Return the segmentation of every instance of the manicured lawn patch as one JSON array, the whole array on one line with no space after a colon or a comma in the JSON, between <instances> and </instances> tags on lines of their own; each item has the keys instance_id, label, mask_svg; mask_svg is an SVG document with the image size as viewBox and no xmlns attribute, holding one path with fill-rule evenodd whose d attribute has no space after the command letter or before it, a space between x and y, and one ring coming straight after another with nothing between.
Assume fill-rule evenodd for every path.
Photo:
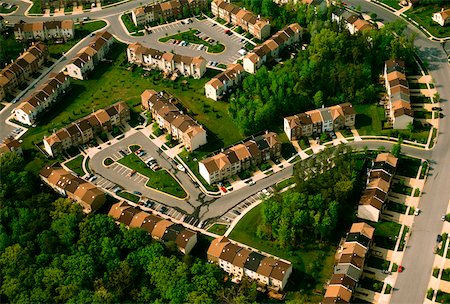
<instances>
[{"instance_id":1,"label":"manicured lawn patch","mask_svg":"<svg viewBox=\"0 0 450 304\"><path fill-rule=\"evenodd\" d=\"M438 12L442 9L446 9L450 8L450 5L441 3L437 4L428 3L425 5L414 6L405 12L406 15L424 27L433 35L439 38L447 37L450 36L450 27L442 27L437 23L432 20L433 13Z\"/></svg>"},{"instance_id":2,"label":"manicured lawn patch","mask_svg":"<svg viewBox=\"0 0 450 304\"><path fill-rule=\"evenodd\" d=\"M432 112L425 110L421 110L417 111L414 111L414 117L417 118L428 119L432 119Z\"/></svg>"},{"instance_id":3,"label":"manicured lawn patch","mask_svg":"<svg viewBox=\"0 0 450 304\"><path fill-rule=\"evenodd\" d=\"M382 220L379 222L368 222L371 226L375 228L374 241L375 245L384 248L392 250L395 248L396 240L399 234L401 227L398 223Z\"/></svg>"},{"instance_id":4,"label":"manicured lawn patch","mask_svg":"<svg viewBox=\"0 0 450 304\"><path fill-rule=\"evenodd\" d=\"M82 167L82 164L84 157L83 155L80 155L65 164L66 166L80 176L86 175Z\"/></svg>"},{"instance_id":5,"label":"manicured lawn patch","mask_svg":"<svg viewBox=\"0 0 450 304\"><path fill-rule=\"evenodd\" d=\"M401 181L392 185L391 190L393 192L394 192L405 195L410 196L412 192L412 188L406 185Z\"/></svg>"},{"instance_id":6,"label":"manicured lawn patch","mask_svg":"<svg viewBox=\"0 0 450 304\"><path fill-rule=\"evenodd\" d=\"M397 10L401 8L401 6L399 4L399 0L378 0L381 2Z\"/></svg>"},{"instance_id":7,"label":"manicured lawn patch","mask_svg":"<svg viewBox=\"0 0 450 304\"><path fill-rule=\"evenodd\" d=\"M381 292L383 286L383 282L371 278L365 277L359 281L359 285L364 288L370 290L372 290L376 292Z\"/></svg>"},{"instance_id":8,"label":"manicured lawn patch","mask_svg":"<svg viewBox=\"0 0 450 304\"><path fill-rule=\"evenodd\" d=\"M196 29L191 29L191 30L183 32L173 35L164 37L159 39L160 42L166 42L170 40L170 39L184 41L195 44L200 45L204 45L208 48L208 52L213 53L219 53L224 51L225 47L224 45L216 41L214 44L212 44L196 36L196 34L200 32Z\"/></svg>"},{"instance_id":9,"label":"manicured lawn patch","mask_svg":"<svg viewBox=\"0 0 450 304\"><path fill-rule=\"evenodd\" d=\"M399 159L396 174L399 175L407 177L414 178L416 177L421 164L421 160L417 158L407 157L402 155Z\"/></svg>"},{"instance_id":10,"label":"manicured lawn patch","mask_svg":"<svg viewBox=\"0 0 450 304\"><path fill-rule=\"evenodd\" d=\"M438 290L436 296L436 298L435 302L438 303L449 303L450 301L450 294L442 291L440 290Z\"/></svg>"},{"instance_id":11,"label":"manicured lawn patch","mask_svg":"<svg viewBox=\"0 0 450 304\"><path fill-rule=\"evenodd\" d=\"M386 204L386 208L391 211L397 212L403 214L406 212L407 208L408 207L404 204L397 203L392 201L391 201Z\"/></svg>"},{"instance_id":12,"label":"manicured lawn patch","mask_svg":"<svg viewBox=\"0 0 450 304\"><path fill-rule=\"evenodd\" d=\"M387 270L389 266L389 261L379 258L376 257L372 255L369 255L366 260L366 265L370 267L376 268L382 270Z\"/></svg>"},{"instance_id":13,"label":"manicured lawn patch","mask_svg":"<svg viewBox=\"0 0 450 304\"><path fill-rule=\"evenodd\" d=\"M15 60L20 54L23 50L27 48L25 43L20 42L16 41L13 33L13 29L7 29L0 37L0 66L3 68L6 64L11 62L11 60Z\"/></svg>"},{"instance_id":14,"label":"manicured lawn patch","mask_svg":"<svg viewBox=\"0 0 450 304\"><path fill-rule=\"evenodd\" d=\"M422 103L431 103L431 99L428 97L422 95L416 96L417 95L412 95L411 97L410 95L411 103L411 104Z\"/></svg>"},{"instance_id":15,"label":"manicured lawn patch","mask_svg":"<svg viewBox=\"0 0 450 304\"><path fill-rule=\"evenodd\" d=\"M434 268L432 273L433 277L438 278L439 272L439 268Z\"/></svg>"},{"instance_id":16,"label":"manicured lawn patch","mask_svg":"<svg viewBox=\"0 0 450 304\"><path fill-rule=\"evenodd\" d=\"M385 289L384 294L390 294L392 290L392 286L389 284L387 284Z\"/></svg>"},{"instance_id":17,"label":"manicured lawn patch","mask_svg":"<svg viewBox=\"0 0 450 304\"><path fill-rule=\"evenodd\" d=\"M409 227L407 227L405 226L403 230L400 242L398 247L398 251L402 251L404 250L405 242L405 238L407 234L409 231Z\"/></svg>"},{"instance_id":18,"label":"manicured lawn patch","mask_svg":"<svg viewBox=\"0 0 450 304\"><path fill-rule=\"evenodd\" d=\"M284 180L276 184L276 188L279 190L280 190L295 183L295 181L294 177L290 177L290 178Z\"/></svg>"},{"instance_id":19,"label":"manicured lawn patch","mask_svg":"<svg viewBox=\"0 0 450 304\"><path fill-rule=\"evenodd\" d=\"M220 235L223 235L226 231L228 227L227 225L219 224L214 224L214 225L210 227L207 231Z\"/></svg>"},{"instance_id":20,"label":"manicured lawn patch","mask_svg":"<svg viewBox=\"0 0 450 304\"><path fill-rule=\"evenodd\" d=\"M432 300L432 299L434 295L434 290L431 288L430 287L427 291L426 298L430 300Z\"/></svg>"},{"instance_id":21,"label":"manicured lawn patch","mask_svg":"<svg viewBox=\"0 0 450 304\"><path fill-rule=\"evenodd\" d=\"M437 129L435 128L432 129L432 134L429 146L430 149L433 148L433 147L435 143L435 139L437 135Z\"/></svg>"},{"instance_id":22,"label":"manicured lawn patch","mask_svg":"<svg viewBox=\"0 0 450 304\"><path fill-rule=\"evenodd\" d=\"M447 269L443 269L441 276L441 279L446 281L450 281L450 268L445 268Z\"/></svg>"},{"instance_id":23,"label":"manicured lawn patch","mask_svg":"<svg viewBox=\"0 0 450 304\"><path fill-rule=\"evenodd\" d=\"M115 162L110 158L109 157L105 159L103 163L104 163L105 166L109 166Z\"/></svg>"},{"instance_id":24,"label":"manicured lawn patch","mask_svg":"<svg viewBox=\"0 0 450 304\"><path fill-rule=\"evenodd\" d=\"M15 5L13 5L8 9L2 5L0 5L0 13L3 14L7 14L12 12L16 10L17 8L17 6Z\"/></svg>"},{"instance_id":25,"label":"manicured lawn patch","mask_svg":"<svg viewBox=\"0 0 450 304\"><path fill-rule=\"evenodd\" d=\"M118 193L118 196L122 197L135 203L139 203L138 202L140 198L137 196L131 193L124 191L122 191Z\"/></svg>"},{"instance_id":26,"label":"manicured lawn patch","mask_svg":"<svg viewBox=\"0 0 450 304\"><path fill-rule=\"evenodd\" d=\"M172 195L181 198L185 198L187 194L178 182L170 173L165 170L154 171L146 166L146 165L138 156L132 153L118 160L119 163L133 170L135 170L139 173L149 178L147 186L155 189Z\"/></svg>"},{"instance_id":27,"label":"manicured lawn patch","mask_svg":"<svg viewBox=\"0 0 450 304\"><path fill-rule=\"evenodd\" d=\"M121 19L130 34L131 34L143 29L143 27L136 27L131 18L131 13L126 13L128 14L123 14L121 17Z\"/></svg>"},{"instance_id":28,"label":"manicured lawn patch","mask_svg":"<svg viewBox=\"0 0 450 304\"><path fill-rule=\"evenodd\" d=\"M39 0L33 0L33 5L28 12L30 14L39 14L43 13L43 10L41 6L41 1Z\"/></svg>"},{"instance_id":29,"label":"manicured lawn patch","mask_svg":"<svg viewBox=\"0 0 450 304\"><path fill-rule=\"evenodd\" d=\"M133 153L141 148L141 146L139 145L131 145L129 148L132 153Z\"/></svg>"},{"instance_id":30,"label":"manicured lawn patch","mask_svg":"<svg viewBox=\"0 0 450 304\"><path fill-rule=\"evenodd\" d=\"M208 154L208 152L204 152L194 151L190 153L185 150L184 150L178 155L185 163L197 177L205 188L209 191L214 191L212 192L218 191L218 190L217 186L213 186L208 184L199 173L198 163L204 156Z\"/></svg>"},{"instance_id":31,"label":"manicured lawn patch","mask_svg":"<svg viewBox=\"0 0 450 304\"><path fill-rule=\"evenodd\" d=\"M448 235L447 233L443 233L442 236L442 241L437 245L439 246L436 252L438 255L443 256L445 247L446 240L447 242Z\"/></svg>"}]
</instances>

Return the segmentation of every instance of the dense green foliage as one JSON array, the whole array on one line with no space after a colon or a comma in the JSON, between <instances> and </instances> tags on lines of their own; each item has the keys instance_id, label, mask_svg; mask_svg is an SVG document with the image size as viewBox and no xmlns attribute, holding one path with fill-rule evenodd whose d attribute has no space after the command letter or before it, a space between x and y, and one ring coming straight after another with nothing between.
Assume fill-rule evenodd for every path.
<instances>
[{"instance_id":1,"label":"dense green foliage","mask_svg":"<svg viewBox=\"0 0 450 304\"><path fill-rule=\"evenodd\" d=\"M41 303L117 303L126 301L137 303L252 303L256 297L256 285L247 283L244 288L222 284L223 275L221 270L216 266L188 256L181 258L176 254L176 246L170 244L166 247L152 239L143 229L127 229L123 225L119 226L108 216L101 214L86 216L81 212L81 207L68 199L58 197L41 184L36 176L23 170L23 159L15 154L8 153L0 157L0 203L0 268L1 280L0 295L2 302Z\"/></svg>"},{"instance_id":2,"label":"dense green foliage","mask_svg":"<svg viewBox=\"0 0 450 304\"><path fill-rule=\"evenodd\" d=\"M270 72L265 66L258 70L256 74L250 75L244 79L242 89L237 91L230 99L229 112L244 133L249 134L279 125L282 120L282 116L291 115L324 105L331 105L344 102L359 103L372 103L380 100L379 94L383 89L379 79L383 69L384 61L390 58L406 59L409 63L412 59L413 39L401 36L405 25L401 23L388 24L382 29L350 35L348 31L341 31L337 24L317 20L308 27L312 36L310 44L304 51L299 51L298 56L274 67ZM323 25L316 27L315 23ZM399 37L394 36L399 33Z\"/></svg>"},{"instance_id":3,"label":"dense green foliage","mask_svg":"<svg viewBox=\"0 0 450 304\"><path fill-rule=\"evenodd\" d=\"M282 247L295 247L316 240L330 241L345 229L352 221L352 211L355 207L356 196L362 187L359 181L363 180L360 176L364 161L348 152L347 148L337 148L333 150L329 150L296 165L295 170L296 188L281 195L276 195L264 202L262 212L263 223L258 227L258 234L261 238L265 238L273 240ZM323 172L322 174L314 175L318 172Z\"/></svg>"}]
</instances>

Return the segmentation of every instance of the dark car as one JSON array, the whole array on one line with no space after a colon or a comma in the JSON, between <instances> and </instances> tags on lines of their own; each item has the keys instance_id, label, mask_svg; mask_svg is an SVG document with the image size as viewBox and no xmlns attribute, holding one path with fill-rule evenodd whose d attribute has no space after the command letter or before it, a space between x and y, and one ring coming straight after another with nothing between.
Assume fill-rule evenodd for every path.
<instances>
[{"instance_id":1,"label":"dark car","mask_svg":"<svg viewBox=\"0 0 450 304\"><path fill-rule=\"evenodd\" d=\"M435 111L442 111L442 108L440 107L432 107L432 110Z\"/></svg>"},{"instance_id":2,"label":"dark car","mask_svg":"<svg viewBox=\"0 0 450 304\"><path fill-rule=\"evenodd\" d=\"M166 214L168 212L168 208L163 206L160 208L160 212L164 214Z\"/></svg>"},{"instance_id":3,"label":"dark car","mask_svg":"<svg viewBox=\"0 0 450 304\"><path fill-rule=\"evenodd\" d=\"M147 200L144 204L145 206L149 208L153 208L155 204L153 201Z\"/></svg>"},{"instance_id":4,"label":"dark car","mask_svg":"<svg viewBox=\"0 0 450 304\"><path fill-rule=\"evenodd\" d=\"M438 234L437 237L436 241L439 243L442 241L442 235Z\"/></svg>"},{"instance_id":5,"label":"dark car","mask_svg":"<svg viewBox=\"0 0 450 304\"><path fill-rule=\"evenodd\" d=\"M133 191L133 194L138 195L142 195L142 193L138 191Z\"/></svg>"},{"instance_id":6,"label":"dark car","mask_svg":"<svg viewBox=\"0 0 450 304\"><path fill-rule=\"evenodd\" d=\"M232 212L237 215L242 215L240 214L242 213L237 210L233 210Z\"/></svg>"}]
</instances>

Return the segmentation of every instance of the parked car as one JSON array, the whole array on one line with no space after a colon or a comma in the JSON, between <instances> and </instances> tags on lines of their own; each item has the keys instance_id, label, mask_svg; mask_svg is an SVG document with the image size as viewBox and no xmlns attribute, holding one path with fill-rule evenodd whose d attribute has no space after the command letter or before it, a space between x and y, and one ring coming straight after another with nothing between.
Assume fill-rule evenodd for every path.
<instances>
[{"instance_id":1,"label":"parked car","mask_svg":"<svg viewBox=\"0 0 450 304\"><path fill-rule=\"evenodd\" d=\"M144 202L144 206L145 206L149 208L153 208L155 204L153 201L147 200L148 201Z\"/></svg>"},{"instance_id":2,"label":"parked car","mask_svg":"<svg viewBox=\"0 0 450 304\"><path fill-rule=\"evenodd\" d=\"M117 193L121 191L122 189L122 188L118 186L114 188L113 191L113 192L117 194Z\"/></svg>"},{"instance_id":3,"label":"parked car","mask_svg":"<svg viewBox=\"0 0 450 304\"><path fill-rule=\"evenodd\" d=\"M168 208L164 206L162 206L159 211L164 214L166 214L168 212Z\"/></svg>"},{"instance_id":4,"label":"parked car","mask_svg":"<svg viewBox=\"0 0 450 304\"><path fill-rule=\"evenodd\" d=\"M242 213L237 210L233 210L232 212L237 215L242 215L240 214Z\"/></svg>"},{"instance_id":5,"label":"parked car","mask_svg":"<svg viewBox=\"0 0 450 304\"><path fill-rule=\"evenodd\" d=\"M436 242L439 243L442 241L442 235L438 234L437 237Z\"/></svg>"},{"instance_id":6,"label":"parked car","mask_svg":"<svg viewBox=\"0 0 450 304\"><path fill-rule=\"evenodd\" d=\"M142 195L142 193L138 191L133 191L133 194L138 195Z\"/></svg>"},{"instance_id":7,"label":"parked car","mask_svg":"<svg viewBox=\"0 0 450 304\"><path fill-rule=\"evenodd\" d=\"M441 217L441 221L445 221L446 219L446 215L442 215Z\"/></svg>"},{"instance_id":8,"label":"parked car","mask_svg":"<svg viewBox=\"0 0 450 304\"><path fill-rule=\"evenodd\" d=\"M442 108L440 107L432 107L432 110L435 111L442 111Z\"/></svg>"},{"instance_id":9,"label":"parked car","mask_svg":"<svg viewBox=\"0 0 450 304\"><path fill-rule=\"evenodd\" d=\"M243 49L241 49L237 52L242 56L243 56L247 54L247 51Z\"/></svg>"},{"instance_id":10,"label":"parked car","mask_svg":"<svg viewBox=\"0 0 450 304\"><path fill-rule=\"evenodd\" d=\"M182 164L178 164L180 165L177 165L178 170L185 172L185 168Z\"/></svg>"},{"instance_id":11,"label":"parked car","mask_svg":"<svg viewBox=\"0 0 450 304\"><path fill-rule=\"evenodd\" d=\"M132 170L129 174L130 177L134 176L136 174L136 170Z\"/></svg>"},{"instance_id":12,"label":"parked car","mask_svg":"<svg viewBox=\"0 0 450 304\"><path fill-rule=\"evenodd\" d=\"M225 34L229 34L230 32L229 28L228 30L227 28L224 32Z\"/></svg>"},{"instance_id":13,"label":"parked car","mask_svg":"<svg viewBox=\"0 0 450 304\"><path fill-rule=\"evenodd\" d=\"M417 208L414 213L415 216L418 216L419 215L421 210L418 208Z\"/></svg>"},{"instance_id":14,"label":"parked car","mask_svg":"<svg viewBox=\"0 0 450 304\"><path fill-rule=\"evenodd\" d=\"M213 22L212 27L215 27L216 25L216 23L214 23Z\"/></svg>"},{"instance_id":15,"label":"parked car","mask_svg":"<svg viewBox=\"0 0 450 304\"><path fill-rule=\"evenodd\" d=\"M251 186L256 184L255 181L251 180L248 182L249 183L247 184Z\"/></svg>"}]
</instances>

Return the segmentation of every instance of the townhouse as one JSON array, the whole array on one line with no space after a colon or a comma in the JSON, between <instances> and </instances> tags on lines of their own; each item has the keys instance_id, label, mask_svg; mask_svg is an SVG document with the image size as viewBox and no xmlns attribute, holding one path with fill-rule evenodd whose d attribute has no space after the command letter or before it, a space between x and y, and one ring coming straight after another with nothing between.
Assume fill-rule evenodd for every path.
<instances>
[{"instance_id":1,"label":"townhouse","mask_svg":"<svg viewBox=\"0 0 450 304\"><path fill-rule=\"evenodd\" d=\"M62 168L59 163L56 163L51 166L45 166L40 173L40 178L47 184L60 194L73 200L80 204L83 208L83 212L88 214L97 210L106 202L106 194L94 185L78 177Z\"/></svg>"},{"instance_id":2,"label":"townhouse","mask_svg":"<svg viewBox=\"0 0 450 304\"><path fill-rule=\"evenodd\" d=\"M157 21L162 21L166 20L170 18L177 18L183 16L190 15L199 11L206 9L208 6L208 0L171 0L146 6L135 8L137 9L132 10L131 15L133 23L137 26L143 26L143 25Z\"/></svg>"},{"instance_id":3,"label":"townhouse","mask_svg":"<svg viewBox=\"0 0 450 304\"><path fill-rule=\"evenodd\" d=\"M253 165L257 165L270 159L275 159L281 157L281 143L276 133L267 131L264 134L254 137L247 141L233 146L218 153L199 162L199 173L205 180L209 184L215 183L227 178L249 168Z\"/></svg>"},{"instance_id":4,"label":"townhouse","mask_svg":"<svg viewBox=\"0 0 450 304\"><path fill-rule=\"evenodd\" d=\"M147 48L138 43L128 44L127 52L128 62L141 66L145 69L157 69L169 74L180 74L186 77L190 76L197 79L201 78L206 71L206 61L202 56L193 57L180 55L167 52L165 53L159 51L151 48Z\"/></svg>"},{"instance_id":5,"label":"townhouse","mask_svg":"<svg viewBox=\"0 0 450 304\"><path fill-rule=\"evenodd\" d=\"M302 29L300 25L295 23L284 28L276 33L269 39L262 44L254 48L254 50L246 55L243 60L243 66L245 71L249 73L255 73L262 65L270 60L278 57L280 53L284 48L293 44L301 41Z\"/></svg>"},{"instance_id":6,"label":"townhouse","mask_svg":"<svg viewBox=\"0 0 450 304\"><path fill-rule=\"evenodd\" d=\"M0 143L0 155L10 152L13 153L22 154L22 149L20 144L18 140L12 137L8 137L4 139L2 143Z\"/></svg>"},{"instance_id":7,"label":"townhouse","mask_svg":"<svg viewBox=\"0 0 450 304\"><path fill-rule=\"evenodd\" d=\"M232 242L232 241L223 235L213 240L210 245L207 252L207 258L209 262L215 263L226 272L232 276L234 281L239 282L244 276L256 281L260 284L265 285L272 289L279 291L283 290L287 283L288 279L292 272L292 266L290 262L271 256L265 253L257 252L250 250Z\"/></svg>"},{"instance_id":8,"label":"townhouse","mask_svg":"<svg viewBox=\"0 0 450 304\"><path fill-rule=\"evenodd\" d=\"M41 5L42 9L48 8L61 9L63 8L80 6L87 7L91 8L93 4L101 3L102 4L106 1L100 0L40 0ZM111 2L107 1L106 2L105 4L109 4Z\"/></svg>"},{"instance_id":9,"label":"townhouse","mask_svg":"<svg viewBox=\"0 0 450 304\"><path fill-rule=\"evenodd\" d=\"M53 157L63 151L89 142L98 134L105 131L110 131L113 127L117 127L125 124L130 118L130 110L125 102L119 102L104 109L101 109L59 130L48 136L44 137L43 142L45 150L49 156Z\"/></svg>"},{"instance_id":10,"label":"townhouse","mask_svg":"<svg viewBox=\"0 0 450 304\"><path fill-rule=\"evenodd\" d=\"M437 23L443 27L449 24L450 22L450 9L446 9L442 8L440 12L437 12L433 14L432 20Z\"/></svg>"},{"instance_id":11,"label":"townhouse","mask_svg":"<svg viewBox=\"0 0 450 304\"><path fill-rule=\"evenodd\" d=\"M153 238L165 242L174 242L179 250L184 254L189 254L197 242L197 233L194 231L184 227L183 225L174 223L168 220L144 211L137 207L131 205L126 202L122 201L112 206L109 212L109 216L113 217L118 223L122 223L129 228L141 228L148 232Z\"/></svg>"},{"instance_id":12,"label":"townhouse","mask_svg":"<svg viewBox=\"0 0 450 304\"><path fill-rule=\"evenodd\" d=\"M66 92L70 84L69 78L62 72L57 74L55 73L49 74L48 80L30 96L23 101L21 103L14 111L15 117L19 122L30 126L34 124L39 115L46 111L49 107L57 102Z\"/></svg>"},{"instance_id":13,"label":"townhouse","mask_svg":"<svg viewBox=\"0 0 450 304\"><path fill-rule=\"evenodd\" d=\"M405 73L405 63L401 60L389 60L385 62L384 75L386 90L387 90L388 100L387 104L385 105L388 112L388 120L392 125L393 129L406 129L414 120L414 113L411 107L410 100L410 93L408 84Z\"/></svg>"},{"instance_id":14,"label":"townhouse","mask_svg":"<svg viewBox=\"0 0 450 304\"><path fill-rule=\"evenodd\" d=\"M350 103L345 103L325 108L322 108L291 116L284 118L284 130L290 141L291 140L296 140L301 137L306 136L306 137L319 134L323 132L328 132L341 129L344 127L353 127L355 124L356 113L353 107Z\"/></svg>"},{"instance_id":15,"label":"townhouse","mask_svg":"<svg viewBox=\"0 0 450 304\"><path fill-rule=\"evenodd\" d=\"M358 223L353 223L343 243L339 249L336 256L336 261L333 274L329 282L322 302L323 304L346 303L350 303L352 295L363 273L364 262L373 239L375 228L365 223L362 222Z\"/></svg>"},{"instance_id":16,"label":"townhouse","mask_svg":"<svg viewBox=\"0 0 450 304\"><path fill-rule=\"evenodd\" d=\"M13 62L8 65L0 71L0 101L4 99L8 95L13 95L16 88L21 84L25 83L28 78L39 70L48 59L48 51L47 46L40 42L33 43L33 44Z\"/></svg>"},{"instance_id":17,"label":"townhouse","mask_svg":"<svg viewBox=\"0 0 450 304\"><path fill-rule=\"evenodd\" d=\"M57 40L61 39L65 41L69 40L74 38L74 22L71 20L64 20L60 21L55 21L37 22L31 23L19 22L14 25L14 33L16 40L38 40L42 41L49 40Z\"/></svg>"},{"instance_id":18,"label":"townhouse","mask_svg":"<svg viewBox=\"0 0 450 304\"><path fill-rule=\"evenodd\" d=\"M175 139L180 141L188 150L193 151L207 143L207 135L204 128L190 117L178 109L172 102L176 100L173 97L166 95L162 92L158 93L153 90L146 90L141 95L141 102L144 109L149 110L161 129L165 129Z\"/></svg>"},{"instance_id":19,"label":"townhouse","mask_svg":"<svg viewBox=\"0 0 450 304\"><path fill-rule=\"evenodd\" d=\"M369 171L368 175L366 188L359 202L358 209L358 217L364 219L376 222L378 222L380 217L383 206L387 199L389 190L396 170L398 159L389 153L382 153L377 155L376 159L372 164L371 170Z\"/></svg>"},{"instance_id":20,"label":"townhouse","mask_svg":"<svg viewBox=\"0 0 450 304\"><path fill-rule=\"evenodd\" d=\"M224 0L213 0L211 3L211 11L213 15L222 19L229 23L239 26L244 30L248 32L258 39L262 40L266 38L270 35L270 26L269 21L261 19L260 17L255 15L251 12L241 8L231 3Z\"/></svg>"},{"instance_id":21,"label":"townhouse","mask_svg":"<svg viewBox=\"0 0 450 304\"><path fill-rule=\"evenodd\" d=\"M219 74L213 78L205 84L205 93L206 97L212 99L216 101L222 99L224 95L230 92L234 86L238 85L241 81L244 74L244 70L241 64L230 64L225 71Z\"/></svg>"},{"instance_id":22,"label":"townhouse","mask_svg":"<svg viewBox=\"0 0 450 304\"><path fill-rule=\"evenodd\" d=\"M113 41L113 37L110 33L106 31L101 32L97 33L88 46L80 50L76 57L74 57L70 63L66 65L66 71L70 77L82 80L86 79L88 73L92 72L98 62L104 60L106 55L108 52Z\"/></svg>"},{"instance_id":23,"label":"townhouse","mask_svg":"<svg viewBox=\"0 0 450 304\"><path fill-rule=\"evenodd\" d=\"M345 27L352 35L359 32L376 29L376 27L371 23L367 21L360 15L355 14L346 10L342 8L336 8L332 13L331 17L333 22L334 21Z\"/></svg>"}]
</instances>

